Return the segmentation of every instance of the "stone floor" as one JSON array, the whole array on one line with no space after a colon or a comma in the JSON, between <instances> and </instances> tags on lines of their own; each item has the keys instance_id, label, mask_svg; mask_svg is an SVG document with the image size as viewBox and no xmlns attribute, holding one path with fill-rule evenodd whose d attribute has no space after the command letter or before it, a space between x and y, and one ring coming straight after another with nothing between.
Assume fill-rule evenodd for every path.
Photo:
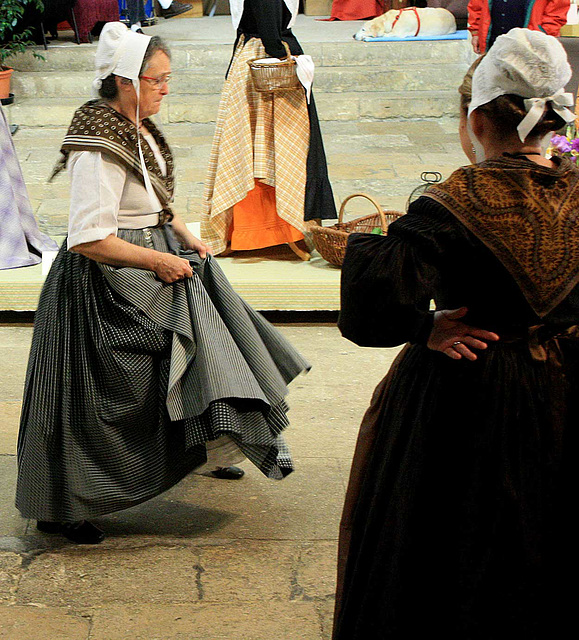
<instances>
[{"instance_id":1,"label":"stone floor","mask_svg":"<svg viewBox=\"0 0 579 640\"><path fill-rule=\"evenodd\" d=\"M335 560L338 524L357 428L375 385L388 369L397 349L362 349L344 340L333 325L281 325L280 330L313 362L312 372L292 383L289 399L292 426L286 434L296 461L296 471L281 483L267 480L249 463L244 463L247 474L240 482L220 481L192 474L163 496L137 507L100 520L109 535L104 543L95 547L80 547L37 532L33 524L21 518L13 505L16 470L16 440L26 363L32 331L31 326L0 325L0 360L7 365L0 368L0 640L321 640L330 638L335 578Z\"/></svg>"}]
</instances>

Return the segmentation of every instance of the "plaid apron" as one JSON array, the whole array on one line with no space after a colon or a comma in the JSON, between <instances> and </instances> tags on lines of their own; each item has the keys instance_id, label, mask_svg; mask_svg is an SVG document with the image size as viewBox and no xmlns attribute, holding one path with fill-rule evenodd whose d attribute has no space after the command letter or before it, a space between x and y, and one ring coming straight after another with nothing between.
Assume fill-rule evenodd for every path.
<instances>
[{"instance_id":1,"label":"plaid apron","mask_svg":"<svg viewBox=\"0 0 579 640\"><path fill-rule=\"evenodd\" d=\"M309 147L310 127L305 91L295 91L271 93L258 93L254 88L247 63L251 59L268 57L260 39L252 38L246 44L242 35L235 51L231 66L222 93L204 193L201 223L201 233L204 241L211 245L217 254L226 248L232 220L232 206L241 201L254 186L256 179L275 188L277 212L282 219L300 231L304 231L304 212L307 156Z\"/></svg>"}]
</instances>

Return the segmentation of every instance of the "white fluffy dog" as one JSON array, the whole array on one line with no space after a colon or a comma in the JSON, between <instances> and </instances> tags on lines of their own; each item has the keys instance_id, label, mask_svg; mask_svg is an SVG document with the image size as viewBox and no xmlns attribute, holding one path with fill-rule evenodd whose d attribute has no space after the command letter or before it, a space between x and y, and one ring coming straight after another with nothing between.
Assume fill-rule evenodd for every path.
<instances>
[{"instance_id":1,"label":"white fluffy dog","mask_svg":"<svg viewBox=\"0 0 579 640\"><path fill-rule=\"evenodd\" d=\"M353 37L357 40L364 40L369 37L377 37L388 35L403 38L419 35L426 36L438 36L451 34L456 32L456 22L452 13L443 8L419 8L411 7L401 10L391 9L384 14L367 22Z\"/></svg>"}]
</instances>

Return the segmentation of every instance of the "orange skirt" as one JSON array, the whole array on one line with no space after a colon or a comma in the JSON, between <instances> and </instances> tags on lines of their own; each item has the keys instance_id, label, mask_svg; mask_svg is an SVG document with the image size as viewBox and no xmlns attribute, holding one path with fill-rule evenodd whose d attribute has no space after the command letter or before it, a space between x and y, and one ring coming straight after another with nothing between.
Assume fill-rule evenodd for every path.
<instances>
[{"instance_id":1,"label":"orange skirt","mask_svg":"<svg viewBox=\"0 0 579 640\"><path fill-rule=\"evenodd\" d=\"M248 192L245 198L233 206L233 221L231 231L231 250L245 250L258 249L298 241L304 238L301 232L278 216L276 208L275 188L256 180L254 189Z\"/></svg>"}]
</instances>

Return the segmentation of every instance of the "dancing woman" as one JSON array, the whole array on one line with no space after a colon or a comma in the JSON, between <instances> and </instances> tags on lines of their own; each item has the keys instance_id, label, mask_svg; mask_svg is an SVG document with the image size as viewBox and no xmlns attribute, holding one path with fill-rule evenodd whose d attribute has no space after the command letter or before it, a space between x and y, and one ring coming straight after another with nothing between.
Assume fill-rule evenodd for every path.
<instances>
[{"instance_id":1,"label":"dancing woman","mask_svg":"<svg viewBox=\"0 0 579 640\"><path fill-rule=\"evenodd\" d=\"M286 385L309 365L276 330L235 294L205 244L191 234L179 216L170 209L174 183L173 157L164 137L151 120L168 91L171 69L169 50L160 39L135 33L120 23L108 23L100 36L96 59L97 73L94 86L101 96L77 109L62 148L71 179L71 205L68 235L48 275L39 302L26 381L18 447L19 466L16 505L24 517L36 519L41 532L61 533L76 543L99 543L105 534L88 519L137 505L170 488L187 474L210 461L226 465L247 456L267 477L281 479L292 471L292 462L280 432L287 426Z\"/></svg>"}]
</instances>

